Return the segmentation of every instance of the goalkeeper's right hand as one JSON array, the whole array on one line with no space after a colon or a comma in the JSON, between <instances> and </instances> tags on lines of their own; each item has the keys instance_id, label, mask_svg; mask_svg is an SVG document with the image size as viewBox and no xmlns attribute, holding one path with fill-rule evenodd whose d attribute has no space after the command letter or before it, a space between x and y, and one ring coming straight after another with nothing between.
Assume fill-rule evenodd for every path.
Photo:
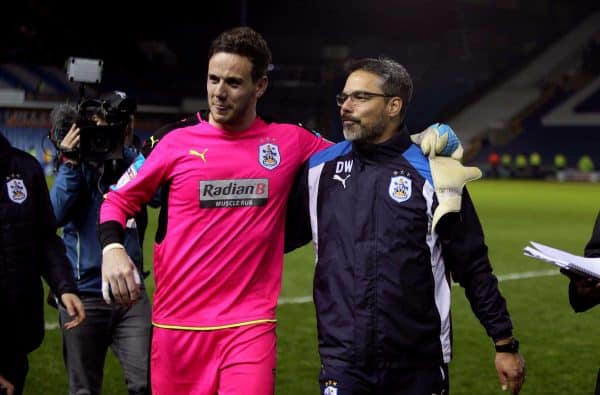
<instances>
[{"instance_id":1,"label":"goalkeeper's right hand","mask_svg":"<svg viewBox=\"0 0 600 395\"><path fill-rule=\"evenodd\" d=\"M419 133L411 135L411 139L415 144L419 145L423 153L431 158L439 155L440 156L450 157L454 159L461 160L464 152L462 145L456 134L450 126L445 124L436 123Z\"/></svg>"}]
</instances>

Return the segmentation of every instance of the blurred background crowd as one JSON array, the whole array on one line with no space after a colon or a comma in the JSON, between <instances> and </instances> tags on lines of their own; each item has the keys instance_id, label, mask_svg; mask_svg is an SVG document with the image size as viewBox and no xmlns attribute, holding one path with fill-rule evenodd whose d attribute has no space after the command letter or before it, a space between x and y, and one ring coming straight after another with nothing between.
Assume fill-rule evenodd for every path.
<instances>
[{"instance_id":1,"label":"blurred background crowd","mask_svg":"<svg viewBox=\"0 0 600 395\"><path fill-rule=\"evenodd\" d=\"M26 0L13 5L16 11L0 25L0 129L14 145L35 155L43 163L50 163L55 151L45 137L50 126L49 111L60 102L77 102L82 86L66 78L66 63L69 56L103 60L102 81L98 84L86 84L83 94L89 97L118 88L137 100L136 132L142 139L163 124L206 107L205 84L207 46L219 31L238 25L250 25L266 37L274 54L268 93L259 105L259 114L279 120L303 123L337 142L343 138L334 95L342 89L343 66L352 59L368 56L386 55L398 60L412 73L416 91L407 118L408 127L415 132L438 120L452 125L466 148L465 162L480 165L488 177L531 177L596 180L595 169L600 163L600 140L595 137L600 125L600 6L596 0L521 0L385 0L350 4L346 1L260 1L236 0L202 4L198 13L186 3L177 1L155 6L133 2L101 2L90 6L72 2Z\"/></svg>"}]
</instances>

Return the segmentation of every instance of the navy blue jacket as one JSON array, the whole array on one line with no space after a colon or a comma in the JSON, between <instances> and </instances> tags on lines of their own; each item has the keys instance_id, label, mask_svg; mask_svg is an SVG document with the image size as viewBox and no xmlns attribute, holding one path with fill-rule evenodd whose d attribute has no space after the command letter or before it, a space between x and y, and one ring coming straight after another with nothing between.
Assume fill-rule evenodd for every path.
<instances>
[{"instance_id":1,"label":"navy blue jacket","mask_svg":"<svg viewBox=\"0 0 600 395\"><path fill-rule=\"evenodd\" d=\"M298 181L289 204L286 249L290 250L310 240L312 232L317 258L314 281L314 301L316 305L320 356L330 364L381 364L400 367L421 366L449 362L451 355L450 276L464 287L473 310L493 340L511 336L512 325L490 264L481 226L469 195L465 190L460 215L446 215L438 225L435 232L431 231L432 214L437 205L428 159L421 152L418 146L412 144L405 128L390 140L380 145L340 143L313 156Z\"/></svg>"},{"instance_id":2,"label":"navy blue jacket","mask_svg":"<svg viewBox=\"0 0 600 395\"><path fill-rule=\"evenodd\" d=\"M76 288L65 253L63 242L56 234L56 221L53 213L43 172L37 160L27 153L11 147L7 140L0 133L0 309L3 317L0 324L0 375L4 363L15 362L2 360L11 356L27 354L40 345L44 335L44 319L43 315L44 297L41 277L44 278L56 295L76 292Z\"/></svg>"}]
</instances>

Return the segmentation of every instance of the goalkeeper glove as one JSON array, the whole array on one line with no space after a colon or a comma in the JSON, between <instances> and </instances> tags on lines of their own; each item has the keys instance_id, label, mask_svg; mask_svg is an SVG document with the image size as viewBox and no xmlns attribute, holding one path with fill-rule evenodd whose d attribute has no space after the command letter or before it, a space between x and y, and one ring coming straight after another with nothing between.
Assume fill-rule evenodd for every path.
<instances>
[{"instance_id":1,"label":"goalkeeper glove","mask_svg":"<svg viewBox=\"0 0 600 395\"><path fill-rule=\"evenodd\" d=\"M417 134L411 135L411 139L415 144L419 145L423 153L431 158L435 157L437 155L454 158L458 160L462 159L463 151L464 151L460 141L451 127L445 124L435 123L423 131Z\"/></svg>"},{"instance_id":2,"label":"goalkeeper glove","mask_svg":"<svg viewBox=\"0 0 600 395\"><path fill-rule=\"evenodd\" d=\"M458 160L446 157L438 157L429 159L435 191L439 204L433 215L432 230L433 231L439 220L447 213L460 211L462 198L462 189L467 182L481 178L482 174L481 170L476 167L464 167Z\"/></svg>"}]
</instances>

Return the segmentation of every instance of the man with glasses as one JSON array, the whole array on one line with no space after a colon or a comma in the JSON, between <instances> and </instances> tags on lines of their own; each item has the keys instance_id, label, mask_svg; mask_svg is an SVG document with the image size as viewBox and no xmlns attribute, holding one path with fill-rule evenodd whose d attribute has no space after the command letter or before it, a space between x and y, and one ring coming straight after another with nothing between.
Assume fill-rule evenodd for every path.
<instances>
[{"instance_id":1,"label":"man with glasses","mask_svg":"<svg viewBox=\"0 0 600 395\"><path fill-rule=\"evenodd\" d=\"M403 122L412 93L412 80L404 67L390 59L361 59L351 66L343 91L337 97L346 141L313 155L304 169L289 206L296 213L294 225L288 227L287 249L301 245L313 237L317 259L314 280L314 299L317 313L319 348L322 365L320 377L321 393L344 395L373 394L415 395L447 394L449 390L448 365L451 357L450 276L464 287L474 312L496 345L496 368L502 388L518 394L524 379L524 362L518 351L518 341L512 336L512 323L489 261L482 229L469 194L463 188L465 182L480 176L479 169L465 168L452 158L427 158L412 141Z\"/></svg>"}]
</instances>

